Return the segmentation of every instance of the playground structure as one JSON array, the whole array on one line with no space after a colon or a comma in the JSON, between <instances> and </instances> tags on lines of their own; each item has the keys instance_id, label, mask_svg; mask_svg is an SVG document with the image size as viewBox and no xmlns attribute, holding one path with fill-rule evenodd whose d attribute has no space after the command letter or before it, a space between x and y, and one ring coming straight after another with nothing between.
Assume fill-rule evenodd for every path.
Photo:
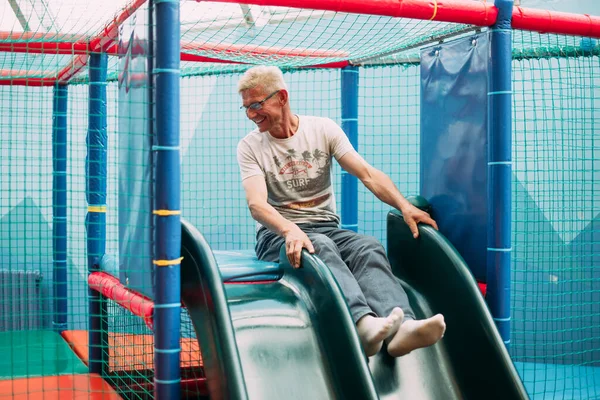
<instances>
[{"instance_id":1,"label":"playground structure","mask_svg":"<svg viewBox=\"0 0 600 400\"><path fill-rule=\"evenodd\" d=\"M600 344L598 266L600 262L600 219L596 129L600 71L600 17L513 6L512 0L481 1L454 0L253 2L136 1L84 10L66 1L9 1L4 14L15 18L0 25L0 150L0 254L4 261L0 273L0 396L57 398L70 393L100 398L294 398L348 398L360 392L360 398L470 398L487 389L501 398L600 399ZM402 221L357 185L357 180L337 169L334 178L344 227L373 235L386 244L390 258L421 316L444 310L449 332L440 344L394 363L380 355L365 362L337 287L319 259L305 255L306 270L256 261L252 253L254 226L245 205L235 158L236 142L252 128L239 108L235 84L242 71L254 64L275 64L284 69L294 111L336 119L364 157L391 176L403 193L423 195L440 226L441 235L423 227L421 242L407 241ZM324 156L290 154L290 162L300 158L320 168Z\"/></svg>"}]
</instances>

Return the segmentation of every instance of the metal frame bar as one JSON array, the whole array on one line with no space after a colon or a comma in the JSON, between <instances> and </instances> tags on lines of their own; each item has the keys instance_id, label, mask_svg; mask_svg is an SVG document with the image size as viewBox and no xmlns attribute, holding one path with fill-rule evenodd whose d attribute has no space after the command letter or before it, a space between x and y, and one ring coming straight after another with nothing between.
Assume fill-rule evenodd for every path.
<instances>
[{"instance_id":1,"label":"metal frame bar","mask_svg":"<svg viewBox=\"0 0 600 400\"><path fill-rule=\"evenodd\" d=\"M358 149L358 126L359 68L355 66L349 66L341 69L341 110L342 128L356 151ZM358 187L357 178L347 172L342 170L341 192L341 224L342 228L358 232Z\"/></svg>"},{"instance_id":2,"label":"metal frame bar","mask_svg":"<svg viewBox=\"0 0 600 400\"><path fill-rule=\"evenodd\" d=\"M68 297L67 254L68 243L67 224L67 162L68 158L67 115L68 87L64 85L54 85L53 104L52 144L53 174L53 200L52 204L53 214L53 291L54 303L53 328L60 333L67 328Z\"/></svg>"},{"instance_id":3,"label":"metal frame bar","mask_svg":"<svg viewBox=\"0 0 600 400\"><path fill-rule=\"evenodd\" d=\"M499 12L497 23L490 30L490 65L488 79L488 141L487 196L488 200L487 221L487 302L502 338L508 347L510 340L511 250L511 244L512 148L512 40L511 11L513 7L513 0L494 0Z\"/></svg>"},{"instance_id":4,"label":"metal frame bar","mask_svg":"<svg viewBox=\"0 0 600 400\"><path fill-rule=\"evenodd\" d=\"M107 159L107 119L106 98L107 54L97 53L90 56L89 80L89 87L88 132L86 140L87 151L86 164L86 195L88 206L88 212L86 217L88 270L90 274L100 270L100 262L105 253L106 243L106 221ZM95 290L88 288L89 300L89 368L91 373L106 374L108 367L107 353L108 337L107 308L106 300Z\"/></svg>"},{"instance_id":5,"label":"metal frame bar","mask_svg":"<svg viewBox=\"0 0 600 400\"><path fill-rule=\"evenodd\" d=\"M154 23L153 31L155 47L153 55L154 63L152 71L154 91L154 99L148 106L154 108L155 123L154 140L154 185L153 189L154 207L153 213L155 286L154 299L155 304L154 317L155 328L154 333L155 397L161 399L179 399L181 390L180 359L180 303L180 256L181 234L180 207L180 151L179 147L180 57L180 6L178 0L161 0L150 3L154 13L153 17Z\"/></svg>"}]
</instances>

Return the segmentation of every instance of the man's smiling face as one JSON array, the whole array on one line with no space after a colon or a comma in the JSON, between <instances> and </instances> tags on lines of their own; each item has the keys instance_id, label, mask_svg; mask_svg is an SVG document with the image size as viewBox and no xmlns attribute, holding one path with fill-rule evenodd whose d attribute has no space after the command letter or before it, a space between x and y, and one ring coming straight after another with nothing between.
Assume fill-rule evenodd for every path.
<instances>
[{"instance_id":1,"label":"man's smiling face","mask_svg":"<svg viewBox=\"0 0 600 400\"><path fill-rule=\"evenodd\" d=\"M273 92L267 92L260 86L255 87L244 91L241 94L244 107L249 107L246 110L246 116L256 124L260 132L266 132L281 125L283 117L283 108L279 100L279 91ZM249 106L259 102L259 110Z\"/></svg>"}]
</instances>

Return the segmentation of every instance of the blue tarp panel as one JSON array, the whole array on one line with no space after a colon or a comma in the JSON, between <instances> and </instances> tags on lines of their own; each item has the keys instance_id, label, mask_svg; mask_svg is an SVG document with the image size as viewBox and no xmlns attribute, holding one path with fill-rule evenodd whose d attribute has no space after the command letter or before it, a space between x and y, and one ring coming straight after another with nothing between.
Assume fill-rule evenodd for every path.
<instances>
[{"instance_id":1,"label":"blue tarp panel","mask_svg":"<svg viewBox=\"0 0 600 400\"><path fill-rule=\"evenodd\" d=\"M119 160L119 278L123 284L153 298L152 232L151 227L152 211L151 181L152 175L151 152L152 138L149 131L148 57L146 57L147 35L147 9L135 13L123 27L120 46L124 54L120 59L119 74L119 116L118 120Z\"/></svg>"},{"instance_id":2,"label":"blue tarp panel","mask_svg":"<svg viewBox=\"0 0 600 400\"><path fill-rule=\"evenodd\" d=\"M489 43L487 34L480 34L424 49L421 55L421 194L430 201L440 230L451 242L463 257L478 280L486 281L486 253L487 197L486 192L487 170L487 82Z\"/></svg>"}]
</instances>

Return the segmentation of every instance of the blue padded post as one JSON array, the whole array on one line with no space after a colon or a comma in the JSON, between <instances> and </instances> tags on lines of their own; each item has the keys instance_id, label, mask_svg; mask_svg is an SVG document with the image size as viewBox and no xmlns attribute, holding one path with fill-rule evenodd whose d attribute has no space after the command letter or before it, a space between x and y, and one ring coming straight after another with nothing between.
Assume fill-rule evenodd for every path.
<instances>
[{"instance_id":1,"label":"blue padded post","mask_svg":"<svg viewBox=\"0 0 600 400\"><path fill-rule=\"evenodd\" d=\"M155 301L154 317L155 329L154 333L155 343L155 394L158 399L180 399L180 249L181 245L180 192L179 110L180 26L179 1L169 0L159 0L154 2L155 39L153 81L155 91L154 106L155 125L154 190L154 228Z\"/></svg>"},{"instance_id":2,"label":"blue padded post","mask_svg":"<svg viewBox=\"0 0 600 400\"><path fill-rule=\"evenodd\" d=\"M496 24L490 29L491 57L488 82L488 209L487 258L487 302L498 329L506 345L510 344L510 294L511 278L510 274L511 252L511 195L512 161L511 155L512 141L512 83L511 79L512 61L512 35L511 20L514 0L494 0L499 12Z\"/></svg>"},{"instance_id":3,"label":"blue padded post","mask_svg":"<svg viewBox=\"0 0 600 400\"><path fill-rule=\"evenodd\" d=\"M100 270L100 262L105 252L106 242L106 216L107 132L106 91L107 65L107 55L102 53L90 54L89 65L89 87L88 132L86 142L87 147L86 170L86 194L88 205L88 212L86 218L88 269L90 273ZM102 349L108 342L106 302L97 291L89 289L89 368L91 373L105 374L107 366L106 351Z\"/></svg>"},{"instance_id":4,"label":"blue padded post","mask_svg":"<svg viewBox=\"0 0 600 400\"><path fill-rule=\"evenodd\" d=\"M53 123L52 127L53 153L53 290L54 304L53 327L57 332L61 332L67 328L68 299L67 288L67 109L68 89L66 85L56 84L54 88L53 99Z\"/></svg>"},{"instance_id":5,"label":"blue padded post","mask_svg":"<svg viewBox=\"0 0 600 400\"><path fill-rule=\"evenodd\" d=\"M342 128L349 139L355 150L358 150L358 97L359 69L355 66L343 67L341 74L341 102ZM342 228L355 231L355 233L358 229L358 189L357 178L345 171L342 171L341 219Z\"/></svg>"}]
</instances>

